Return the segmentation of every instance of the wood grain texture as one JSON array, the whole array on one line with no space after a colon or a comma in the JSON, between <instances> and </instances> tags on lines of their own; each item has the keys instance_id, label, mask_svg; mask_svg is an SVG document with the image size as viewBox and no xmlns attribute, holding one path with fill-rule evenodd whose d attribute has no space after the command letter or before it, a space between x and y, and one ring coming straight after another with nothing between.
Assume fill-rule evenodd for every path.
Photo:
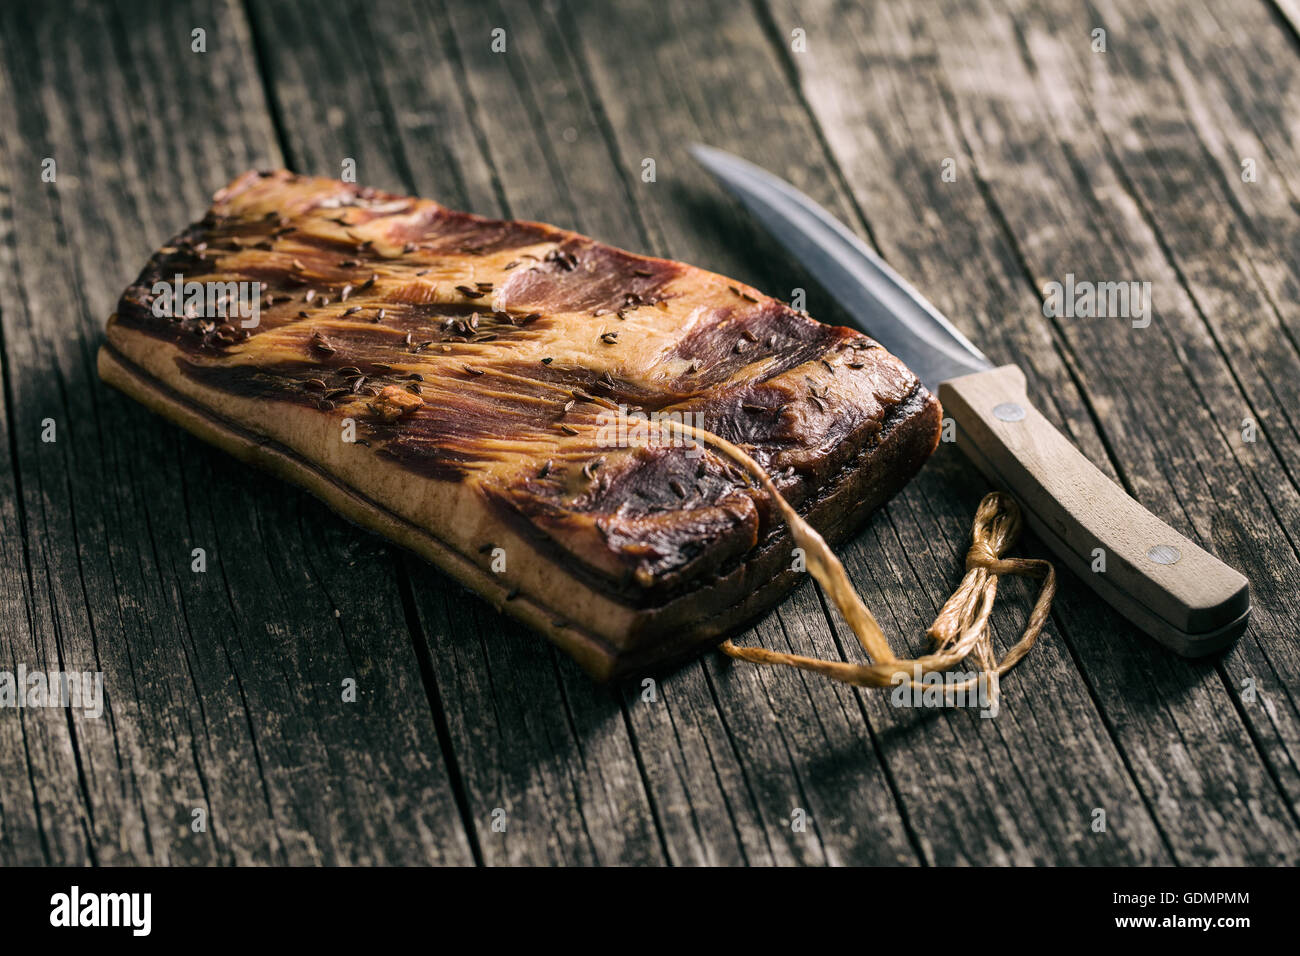
<instances>
[{"instance_id":1,"label":"wood grain texture","mask_svg":"<svg viewBox=\"0 0 1300 956\"><path fill-rule=\"evenodd\" d=\"M470 855L405 621L392 552L322 519L323 509L190 440L104 388L91 365L104 318L151 248L205 207L210 186L240 169L279 158L238 6L139 5L124 18L96 4L79 4L64 11L69 21L7 7L4 22L3 148L3 325L10 426L19 487L13 499L25 544L25 586L5 599L26 606L27 626L5 632L4 661L104 671L107 711L100 721L59 709L4 713L5 733L21 726L21 744L4 748L4 862L189 863L468 862ZM190 54L190 29L208 24L208 53ZM57 184L40 182L41 159L57 160ZM207 550L207 572L190 571L194 547ZM345 677L358 683L358 703L341 701ZM207 811L207 832L191 831L192 809ZM55 420L58 441L41 442L41 422Z\"/></svg>"},{"instance_id":2,"label":"wood grain texture","mask_svg":"<svg viewBox=\"0 0 1300 956\"><path fill-rule=\"evenodd\" d=\"M722 237L721 260L698 260L774 291L811 286L806 276L789 273L774 280L768 270L783 258L719 197L715 186L686 158L685 147L695 138L740 152L762 149L762 161L827 203L832 211L852 222L852 208L833 192L835 168L814 148L820 137L797 98L780 97L775 81L756 91L757 77L777 77L783 69L780 57L759 17L731 16L722 31L713 27L708 9L674 7L658 38L654 10L648 5L627 10L627 30L635 23L648 53L641 59L632 49L600 47L594 24L588 28L595 86L603 92L610 121L624 130L634 167L643 155L657 155L673 177L641 192L646 218L657 225L674 252L702 233ZM1078 751L1080 764L1097 769L1096 751L1108 748L1104 726L1092 717L1085 692L1067 695L1075 717L1072 733L1040 738L1014 720L983 721L971 714L949 714L931 721L894 707L882 695L860 694L864 734L877 741L924 859L946 862L992 860L1028 862L1045 859L1160 859L1156 830L1139 813L1130 816L1124 841L1089 841L1079 824L1096 803L1063 814L1006 814L1006 807L1053 803L1103 791L1112 802L1137 801L1118 761L1102 776L1080 774L1076 765L1027 757L1041 745ZM893 619L885 626L909 652L923 646L922 634L957 576L977 495L953 458L942 454L843 556L867 602ZM792 646L799 653L852 654L850 635L833 630L819 642ZM715 73L691 65L705 62L745 64L743 92L737 93L739 74L719 67ZM919 747L915 743L937 723L948 735L943 746ZM919 504L907 506L928 488L933 520L918 526ZM1040 698L1031 673L1016 689L1049 708L1047 691ZM809 306L814 314L834 318L834 312L814 293ZM1020 763L1037 763L1042 774L1024 775ZM779 674L770 680L802 683L806 678ZM745 671L722 665L738 681L749 678ZM1018 626L1003 619L1008 638ZM789 151L778 154L775 144L784 142Z\"/></svg>"},{"instance_id":3,"label":"wood grain texture","mask_svg":"<svg viewBox=\"0 0 1300 956\"><path fill-rule=\"evenodd\" d=\"M0 711L0 862L579 863L687 864L1282 863L1300 861L1300 710L1296 707L1300 488L1297 142L1300 52L1291 3L1176 2L862 4L757 0L751 3L301 2L156 2L110 8L71 2L0 13L0 666L87 666L105 671L110 709L100 722L59 710ZM1107 475L1193 540L1248 573L1257 599L1251 631L1224 658L1187 663L1154 645L1067 574L1041 644L1006 682L1000 717L894 707L887 696L714 656L613 689L595 688L567 658L427 566L337 519L313 501L210 450L103 388L92 371L103 318L152 247L204 208L209 192L249 165L278 164L334 177L354 158L359 181L481 213L549 220L619 245L730 273L784 299L805 288L812 315L848 321L686 156L694 139L741 153L794 182L861 233L997 361L1020 364L1037 407ZM848 572L902 653L922 651L924 630L960 575L972 513L985 487L957 447L948 444L842 555ZM1152 325L1044 317L1041 288L1066 275L1153 282ZM853 638L810 583L738 641L799 653L855 659ZM993 627L1001 648L1017 637L1031 589L1008 580ZM1109 52L1093 54L1087 37L1097 24L1108 29ZM338 703L345 675L363 687L359 704ZM209 832L189 832L190 808L210 809ZM43 157L59 159L57 187L38 180ZM189 53L190 30L208 28L208 54ZM208 573L188 570L195 546L208 548ZM59 442L39 441L44 418L57 420ZM1241 182L1241 159L1256 159L1256 182ZM505 29L506 52L491 52L492 29ZM1046 557L1032 536L1017 550Z\"/></svg>"},{"instance_id":4,"label":"wood grain texture","mask_svg":"<svg viewBox=\"0 0 1300 956\"><path fill-rule=\"evenodd\" d=\"M405 560L423 641L428 640L428 672L437 686L464 783L469 812L485 862L520 864L619 862L655 862L662 859L650 807L617 697L597 689L565 658L419 561ZM294 42L265 47L269 88L281 108L291 158L300 168L338 171L344 158L353 157L364 182L434 197L448 205L489 214L518 215L509 206L499 206L488 158L478 153L470 86L463 99L445 96L461 75L445 45L451 42L449 23L434 21L429 11L392 4L387 29L380 35L361 28L343 33L314 15L311 5L277 4L255 10L255 23L262 36L292 37ZM369 84L358 83L332 68L339 61L368 64ZM319 102L334 104L327 116L338 127L325 130L308 119ZM414 106L437 101L446 112L417 117ZM432 75L422 51L439 53ZM503 812L504 830L492 828L496 812ZM360 4L353 9L358 23L365 21ZM280 59L290 49L297 51L291 62ZM441 161L417 161L436 154Z\"/></svg>"},{"instance_id":5,"label":"wood grain texture","mask_svg":"<svg viewBox=\"0 0 1300 956\"><path fill-rule=\"evenodd\" d=\"M1064 584L1056 614L1111 730L1178 860L1205 862L1294 860L1297 852L1293 805L1279 799L1279 778L1292 772L1287 743L1281 768L1251 752L1256 740L1291 734L1287 683L1275 681L1274 656L1288 662L1294 646L1278 637L1294 628L1271 587L1293 557L1281 525L1245 480L1196 378L1227 369L1211 345L1188 363L1185 350L1209 339L1196 314L1173 332L1166 326L1179 312L1155 280L1173 271L1152 272L1157 319L1140 334L1126 321L1044 322L1040 294L1044 284L1069 272L1096 280L1146 278L1129 257L1157 266L1164 253L1152 230L1106 212L1106 201L1127 205L1114 158L1102 156L1094 167L1113 181L1107 189L1083 176L1078 157L1098 154L1096 126L1080 116L1060 123L1048 108L1080 82L1070 75L1049 83L1023 66L1017 18L988 5L862 12L830 4L800 13L822 23L823 56L796 60L808 95L889 257L900 265L916 255L921 275L909 265L903 269L999 361L1027 362L1031 393L1051 420L1081 399L1086 415L1066 427L1090 458L1137 496L1234 565L1261 588L1250 632L1217 668L1171 661L1127 624ZM1025 282L1011 297L985 295L985 279L955 275L958 257L946 254L953 234L980 220L1001 232ZM1051 62L1102 66L1088 46L1089 16L1043 15L1039 35L1054 38ZM878 137L890 131L883 153L896 159L886 173L874 165L856 136ZM864 96L837 95L846 79L876 65ZM1125 141L1133 160L1156 151L1125 129ZM1216 510L1213 539L1187 516ZM1225 775L1232 787L1215 790L1215 808L1205 801L1206 781ZM1238 696L1246 679L1265 691L1248 708ZM1157 60L1164 46L1135 38L1130 46ZM974 307L947 300L958 288L979 292ZM955 159L958 179L946 184L938 174L945 158ZM891 247L893 232L927 235L910 246ZM904 196L930 200L922 209L884 202ZM946 210L948 198L971 204L961 218ZM1237 669L1232 661L1257 654L1254 667ZM1135 674L1152 681L1138 693L1131 683ZM1235 418L1241 404L1225 404L1220 414ZM928 262L936 265L936 281L923 278ZM1242 514L1251 497L1259 504L1255 514ZM1290 347L1272 338L1270 351Z\"/></svg>"}]
</instances>

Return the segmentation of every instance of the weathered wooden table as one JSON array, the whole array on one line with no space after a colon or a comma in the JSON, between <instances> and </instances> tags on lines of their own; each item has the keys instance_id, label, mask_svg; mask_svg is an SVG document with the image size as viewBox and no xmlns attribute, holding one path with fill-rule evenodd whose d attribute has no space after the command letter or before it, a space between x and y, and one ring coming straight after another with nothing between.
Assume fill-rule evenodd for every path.
<instances>
[{"instance_id":1,"label":"weathered wooden table","mask_svg":"<svg viewBox=\"0 0 1300 956\"><path fill-rule=\"evenodd\" d=\"M1040 863L1149 864L1295 863L1300 856L1300 440L1300 5L1293 0L962 2L544 3L161 0L157 2L4 4L0 82L0 666L103 671L107 710L0 709L0 863ZM686 157L696 139L747 155L793 181L858 229L997 360L1021 363L1047 415L1143 503L1251 577L1255 608L1249 633L1222 658L1190 663L1159 649L1068 576L1042 643L1006 682L1002 714L893 708L887 696L709 655L659 679L656 689L595 687L563 656L421 562L336 518L312 498L214 451L100 384L94 366L104 320L151 250L203 211L210 193L244 168L282 165L335 177L353 159L359 181L487 214L549 220L615 243L728 272L782 297L806 286L813 315L844 318ZM924 628L959 577L971 516L985 483L949 445L844 553L851 576L901 646L920 651ZM819 656L857 655L851 635L810 584L739 640ZM1153 321L1045 317L1042 288L1065 277L1152 282ZM1016 637L1030 591L1009 581L996 625L1001 642Z\"/></svg>"}]
</instances>

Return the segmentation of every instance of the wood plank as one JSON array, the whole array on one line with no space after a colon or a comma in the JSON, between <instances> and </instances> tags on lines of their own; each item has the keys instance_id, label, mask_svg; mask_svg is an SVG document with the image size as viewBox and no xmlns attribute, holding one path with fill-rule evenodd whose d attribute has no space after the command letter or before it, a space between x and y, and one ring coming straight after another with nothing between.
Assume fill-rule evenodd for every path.
<instances>
[{"instance_id":1,"label":"wood plank","mask_svg":"<svg viewBox=\"0 0 1300 956\"><path fill-rule=\"evenodd\" d=\"M536 638L509 624L488 621L480 637L441 607L434 587L416 585L417 601L431 637L433 661L477 821L485 821L492 808L509 804L511 819L537 833L561 834L552 848L531 835L480 833L488 861L637 858L636 845L614 831L645 829L638 815L607 818L603 806L627 806L633 789L622 768L641 766L651 790L631 806L652 806L668 860L691 863L823 859L815 840L794 839L786 823L793 801L761 818L703 669L689 666L660 685L657 703L643 702L636 686L621 701L595 688L548 649L537 658ZM465 6L426 20L414 15L373 41L393 40L394 47L330 49L325 56L355 56L383 66L386 101L435 105L442 126L400 121L400 152L386 142L378 145L378 162L409 163L408 156L445 156L450 144L476 143L483 160L457 152L460 170L419 167L414 173L416 190L481 211L550 219L634 246L645 246L627 225L626 185L610 162L593 105L582 98L575 65L554 53L555 23L536 21L526 8L502 12L512 50L508 56L489 56L480 18ZM409 71L412 50L448 50L448 75ZM289 78L284 101L291 104L321 80L288 63L274 78ZM894 811L881 778L863 795L864 816L876 818ZM449 120L446 107L454 76L465 75L466 118ZM571 744L546 724L562 713L561 700L568 702L577 735ZM582 809L583 827L572 826L554 795L570 791ZM884 859L914 858L897 823ZM302 28L285 13L266 27L280 34ZM484 695L492 695L499 727L483 726ZM349 112L363 114L372 102L351 102ZM579 766L572 752L601 754ZM533 776L520 776L520 768L538 764ZM518 701L535 698L524 715ZM600 195L575 196L594 187Z\"/></svg>"},{"instance_id":2,"label":"wood plank","mask_svg":"<svg viewBox=\"0 0 1300 956\"><path fill-rule=\"evenodd\" d=\"M471 819L485 862L517 864L660 862L663 858L650 806L617 697L598 688L542 640L502 617L424 563L409 558L403 562L428 648L428 668L437 687L464 784ZM447 25L435 26L428 12L395 5L383 30L373 32L360 22L355 30L339 31L318 17L313 5L255 5L254 20L259 36L278 38L264 47L271 89L280 106L291 154L302 170L337 176L344 156L357 160L360 182L430 196L452 205L487 213L511 211L501 205L489 157L480 153L476 114L460 94L455 61L443 46ZM366 82L334 69L338 62L358 64ZM320 103L329 103L325 125L314 120ZM495 811L504 811L504 831L493 828Z\"/></svg>"},{"instance_id":3,"label":"wood plank","mask_svg":"<svg viewBox=\"0 0 1300 956\"><path fill-rule=\"evenodd\" d=\"M78 783L74 765L63 757L71 754L66 717L47 711L19 711L14 719L0 720L0 859L11 865L36 865L49 862L52 856L42 819L42 799L47 803L59 792L75 792ZM36 662L38 655L31 639L34 609L30 579L31 570L22 530L26 522L14 463L16 438L11 429L12 392L4 339L4 307L0 299L0 649L0 668L15 674L20 663ZM13 237L11 218L0 215L0 267L9 272ZM80 833L73 833L70 848L75 858L82 859ZM4 77L0 73L0 98L4 93ZM33 769L40 764L39 780ZM74 810L68 819L79 820Z\"/></svg>"},{"instance_id":4,"label":"wood plank","mask_svg":"<svg viewBox=\"0 0 1300 956\"><path fill-rule=\"evenodd\" d=\"M631 681L623 697L670 859L676 862L836 862L840 860L907 862L915 858L867 733L842 719L843 703L824 685L811 693L796 680L783 719L793 728L771 735L771 698L752 687L734 713L718 695L716 676L696 664L656 678L656 702L644 701L639 682ZM578 31L527 4L506 4L494 11L510 39L506 56L483 55L482 13L468 4L450 4L447 17L467 79L477 118L511 214L559 221L619 245L657 251L631 194L639 184L640 162L612 152L608 131L602 128L605 106L589 89L582 58L571 42ZM856 757L835 788L808 789L800 778L805 772L800 747L815 739L817 757L839 746ZM790 717L820 695L826 720ZM813 816L813 826L801 834L790 827L791 814L797 806ZM873 841L840 824L846 819L876 821ZM824 620L814 593L810 589L794 600L819 621ZM768 740L752 742L740 723L759 722ZM745 748L758 748L762 758L745 757ZM780 639L779 622L769 619L768 625ZM672 251L689 258L698 248ZM757 772L765 765L776 772Z\"/></svg>"},{"instance_id":5,"label":"wood plank","mask_svg":"<svg viewBox=\"0 0 1300 956\"><path fill-rule=\"evenodd\" d=\"M1300 396L1300 272L1294 255L1300 244L1297 162L1300 158L1291 119L1300 103L1299 46L1262 6L1210 3L1177 17L1170 4L1157 0L1141 23L1169 53L1160 57L1134 57L1126 50L1109 63L1115 79L1095 90L1082 78L1075 86L1085 95L1061 106L1063 123L1081 110L1107 133L1104 145L1133 211L1161 248L1151 272L1176 293L1179 315L1204 328L1199 337L1175 335L1197 343L1188 365L1199 371L1201 353L1219 357L1229 375L1199 376L1195 384L1241 472L1238 478L1224 472L1205 475L1220 500L1231 502L1237 482L1253 480L1254 519L1231 504L1211 520L1227 525L1236 547L1253 569L1256 637L1223 660L1222 672L1250 724L1254 738L1295 811L1300 804L1300 707L1295 690L1300 674L1300 654L1291 638L1300 620L1292 599L1298 580L1300 440L1296 414ZM1054 59L1056 51L1029 41L1034 63L1085 68L1094 64ZM1106 4L1098 12L1124 34L1134 14ZM1257 422L1256 441L1243 440L1242 422ZM1243 158L1255 162L1253 182L1244 179ZM1146 148L1134 148L1124 134L1135 130ZM1242 699L1246 681L1254 684L1254 700ZM1025 16L1026 30L1034 31L1034 20Z\"/></svg>"},{"instance_id":6,"label":"wood plank","mask_svg":"<svg viewBox=\"0 0 1300 956\"><path fill-rule=\"evenodd\" d=\"M466 863L471 857L404 616L393 552L332 519L319 504L220 455L106 389L93 371L103 320L153 247L201 212L213 187L250 165L274 164L279 157L240 8L232 3L141 3L125 13L87 4L63 11L71 20L14 6L3 12L4 79L0 94L0 224L0 300L18 481L18 514L28 552L30 598L16 598L8 574L4 602L29 601L30 633L3 632L0 659L104 671L107 711L102 721L56 710L23 713L23 748L4 750L6 780L13 769L32 782L30 796L9 785L0 791L4 862L30 861L36 853L54 863ZM58 160L58 184L40 183L41 158ZM190 53L190 30L207 27L207 54ZM48 416L58 422L58 443L40 442L40 422ZM189 570L194 546L207 549L207 573ZM191 832L191 809L208 811L207 832ZM358 681L359 702L343 704L341 682ZM25 753L28 770L10 766Z\"/></svg>"},{"instance_id":7,"label":"wood plank","mask_svg":"<svg viewBox=\"0 0 1300 956\"><path fill-rule=\"evenodd\" d=\"M1256 580L1259 605L1251 634L1221 665L1182 662L1159 650L1077 587L1064 584L1057 613L1088 686L1176 859L1188 862L1277 862L1296 858L1295 823L1252 739L1264 728L1235 700L1235 661L1251 656L1282 624L1266 578L1293 557L1264 496L1242 471L1211 409L1237 405L1208 406L1205 396L1233 393L1232 375L1201 323L1159 264L1161 245L1124 206L1125 188L1097 145L1097 126L1078 114L1065 120L1051 108L1080 83L1058 66L1026 69L1016 23L1001 11L986 9L847 10L840 4L773 4L773 25L803 24L817 53L792 58L805 94L885 252L999 361L1028 361L1032 393L1056 401L1050 417L1082 402L1087 416L1062 416L1062 423L1096 462L1122 478L1139 498ZM1133 330L1128 322L1045 321L1037 289L1068 272L1092 279L1155 279L1157 316L1149 330ZM952 234L981 228L1000 229L1018 266L999 289L952 251ZM1049 45L1056 64L1087 58L1090 17L1061 11L1035 18L1034 42ZM1120 36L1157 57L1163 44L1139 37L1144 26L1132 22ZM941 181L943 159L956 160L957 182ZM1257 556L1260 544L1276 553L1266 574Z\"/></svg>"},{"instance_id":8,"label":"wood plank","mask_svg":"<svg viewBox=\"0 0 1300 956\"><path fill-rule=\"evenodd\" d=\"M1074 668L1063 649L1048 644L1011 683L1009 703L997 720L984 721L970 713L919 714L892 707L884 695L862 693L861 703L924 857L935 862L1024 862L1103 859L1164 860L1162 842L1084 689L1047 677ZM709 10L672 8L670 44L654 32L655 12L648 6L627 8L622 32L646 38L633 49L600 44L595 14L581 35L613 126L624 138L624 155L666 155L675 187L672 192L642 191L646 219L656 222L673 250L694 243L704 219L714 221L710 233L726 237L699 260L779 293L781 278L769 279L768 263L785 258L763 240L756 256L745 256L753 228L713 202L685 217L686 196L714 196L717 190L686 161L681 148L699 138L742 152L761 149L763 161L826 201L830 209L851 221L851 211L834 186L834 169L826 164L802 104L765 78L783 76L783 65L757 23L741 15L728 16L725 30L713 29ZM921 649L921 634L957 577L977 493L942 453L854 546L845 549L845 560L869 604L887 614L890 629L911 652ZM1092 807L1122 803L1136 808L1123 816L1124 833L1091 838L1087 823ZM1039 716L1039 711L1074 721L1068 735ZM708 65L746 63L743 84L733 71ZM793 271L787 288L812 284ZM827 314L825 298L812 299L814 313ZM840 651L853 642L836 629ZM1041 813L1046 806L1063 807L1063 812Z\"/></svg>"}]
</instances>

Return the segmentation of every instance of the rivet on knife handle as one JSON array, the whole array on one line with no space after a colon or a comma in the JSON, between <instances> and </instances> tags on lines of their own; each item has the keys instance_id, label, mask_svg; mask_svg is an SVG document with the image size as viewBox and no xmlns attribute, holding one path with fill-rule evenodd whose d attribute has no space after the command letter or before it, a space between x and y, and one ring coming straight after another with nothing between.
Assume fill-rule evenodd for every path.
<instances>
[{"instance_id":1,"label":"rivet on knife handle","mask_svg":"<svg viewBox=\"0 0 1300 956\"><path fill-rule=\"evenodd\" d=\"M994 484L1018 497L1031 527L1085 583L1151 636L1186 657L1202 656L1224 647L1243 632L1249 615L1249 588L1245 577L1165 524L1113 483L1027 401L1024 374L1014 365L949 379L940 386L940 401L958 427L957 444Z\"/></svg>"}]
</instances>

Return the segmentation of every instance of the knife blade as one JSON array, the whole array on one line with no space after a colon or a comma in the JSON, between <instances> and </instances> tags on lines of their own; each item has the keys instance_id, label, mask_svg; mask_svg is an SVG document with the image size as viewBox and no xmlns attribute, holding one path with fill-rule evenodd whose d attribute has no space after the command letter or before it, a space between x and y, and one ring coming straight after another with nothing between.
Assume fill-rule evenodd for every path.
<instances>
[{"instance_id":1,"label":"knife blade","mask_svg":"<svg viewBox=\"0 0 1300 956\"><path fill-rule=\"evenodd\" d=\"M852 231L794 186L757 166L724 151L698 144L691 146L692 154L859 324L861 328L901 359L940 400L956 426L955 443L993 484L1018 498L1027 521L1048 547L1090 587L1143 631L1185 657L1203 656L1227 646L1246 629L1250 611L1249 587L1245 577L1158 519L1104 475L1029 402L1024 375L1016 365L996 366L950 321Z\"/></svg>"}]
</instances>

